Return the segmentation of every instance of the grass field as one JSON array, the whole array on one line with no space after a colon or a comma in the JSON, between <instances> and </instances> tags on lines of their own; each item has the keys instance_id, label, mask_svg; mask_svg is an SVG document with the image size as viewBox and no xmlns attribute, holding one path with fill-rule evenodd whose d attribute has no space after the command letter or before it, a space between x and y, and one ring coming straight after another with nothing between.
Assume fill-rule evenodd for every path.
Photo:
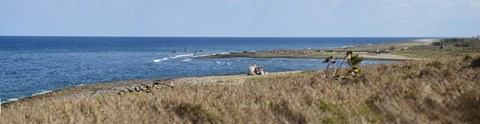
<instances>
[{"instance_id":1,"label":"grass field","mask_svg":"<svg viewBox=\"0 0 480 124\"><path fill-rule=\"evenodd\" d=\"M148 92L136 92L117 95L109 95L71 100L50 100L32 103L26 102L3 106L0 119L1 124L16 123L156 123L301 123L442 123L480 123L480 54L472 51L466 56L458 56L454 54L438 55L442 52L433 52L431 55L443 57L426 60L411 60L397 62L390 64L362 67L363 73L357 77L350 77L343 79L323 79L324 71L311 71L275 76L254 76L249 78L244 82L238 83L233 80L221 83L206 85L182 85L158 89ZM347 71L342 69L341 74Z\"/></svg>"},{"instance_id":2,"label":"grass field","mask_svg":"<svg viewBox=\"0 0 480 124\"><path fill-rule=\"evenodd\" d=\"M244 83L232 85L190 85L155 90L150 93L143 92L120 95L100 96L100 97L61 101L47 101L43 103L21 103L2 108L1 123L160 123L181 123L185 122L198 123L316 123L399 122L404 123L467 122L476 123L480 122L480 102L478 98L480 94L480 68L477 68L480 57L465 59L461 58L424 61L412 61L400 62L392 64L364 67L364 73L361 77L339 80L322 79L322 72L307 72L267 78L259 77L253 77Z\"/></svg>"}]
</instances>

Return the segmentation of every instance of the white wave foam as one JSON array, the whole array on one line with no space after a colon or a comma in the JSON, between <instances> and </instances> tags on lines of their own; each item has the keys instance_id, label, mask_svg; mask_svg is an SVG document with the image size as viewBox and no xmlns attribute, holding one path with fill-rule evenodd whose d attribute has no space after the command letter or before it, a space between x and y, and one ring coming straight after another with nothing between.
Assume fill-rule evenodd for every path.
<instances>
[{"instance_id":1,"label":"white wave foam","mask_svg":"<svg viewBox=\"0 0 480 124\"><path fill-rule=\"evenodd\" d=\"M13 98L9 99L5 101L1 102L1 104L5 103L19 100L19 98ZM48 93L53 91L50 90L48 91L44 91L37 93L31 95L34 96L35 96Z\"/></svg>"},{"instance_id":2,"label":"white wave foam","mask_svg":"<svg viewBox=\"0 0 480 124\"><path fill-rule=\"evenodd\" d=\"M158 62L156 63L163 61L168 60L168 58L164 58L162 59L156 59L152 61L154 62Z\"/></svg>"},{"instance_id":3,"label":"white wave foam","mask_svg":"<svg viewBox=\"0 0 480 124\"><path fill-rule=\"evenodd\" d=\"M3 102L2 101L2 105L4 103L15 101L16 101L19 99L17 98L12 98L7 100Z\"/></svg>"},{"instance_id":4,"label":"white wave foam","mask_svg":"<svg viewBox=\"0 0 480 124\"><path fill-rule=\"evenodd\" d=\"M191 62L193 60L189 59L186 59L182 60L182 62Z\"/></svg>"},{"instance_id":5,"label":"white wave foam","mask_svg":"<svg viewBox=\"0 0 480 124\"><path fill-rule=\"evenodd\" d=\"M220 55L231 54L228 52L221 52L219 53L215 53L209 54L197 55L193 57L201 57L213 55Z\"/></svg>"},{"instance_id":6,"label":"white wave foam","mask_svg":"<svg viewBox=\"0 0 480 124\"><path fill-rule=\"evenodd\" d=\"M31 96L34 96L44 94L51 92L53 91L41 91L43 92L36 93Z\"/></svg>"},{"instance_id":7,"label":"white wave foam","mask_svg":"<svg viewBox=\"0 0 480 124\"><path fill-rule=\"evenodd\" d=\"M192 54L186 54L182 55L177 55L169 58L175 58L184 57L195 56Z\"/></svg>"},{"instance_id":8,"label":"white wave foam","mask_svg":"<svg viewBox=\"0 0 480 124\"><path fill-rule=\"evenodd\" d=\"M227 52L220 52L219 54L223 55L227 54L231 54Z\"/></svg>"},{"instance_id":9,"label":"white wave foam","mask_svg":"<svg viewBox=\"0 0 480 124\"><path fill-rule=\"evenodd\" d=\"M214 54L202 54L204 55L199 55L193 57L201 57L213 55Z\"/></svg>"}]
</instances>

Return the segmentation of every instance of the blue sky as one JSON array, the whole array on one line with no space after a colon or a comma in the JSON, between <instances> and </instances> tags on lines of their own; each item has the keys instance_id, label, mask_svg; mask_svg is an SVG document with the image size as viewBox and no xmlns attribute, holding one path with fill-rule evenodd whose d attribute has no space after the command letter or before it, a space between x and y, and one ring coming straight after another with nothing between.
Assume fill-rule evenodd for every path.
<instances>
[{"instance_id":1,"label":"blue sky","mask_svg":"<svg viewBox=\"0 0 480 124\"><path fill-rule=\"evenodd\" d=\"M372 37L432 36L437 37L466 37L480 34L480 0L0 0L0 35L66 36L202 36L227 37Z\"/></svg>"}]
</instances>

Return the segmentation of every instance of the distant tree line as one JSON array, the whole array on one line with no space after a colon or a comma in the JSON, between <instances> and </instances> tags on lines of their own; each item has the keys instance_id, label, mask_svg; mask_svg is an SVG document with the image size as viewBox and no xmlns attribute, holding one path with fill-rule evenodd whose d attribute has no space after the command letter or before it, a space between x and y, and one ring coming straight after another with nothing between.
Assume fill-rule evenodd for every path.
<instances>
[{"instance_id":1,"label":"distant tree line","mask_svg":"<svg viewBox=\"0 0 480 124\"><path fill-rule=\"evenodd\" d=\"M441 46L443 44L450 45L448 46L463 47L480 47L480 40L478 39L472 39L456 38L452 38L450 39L444 39L440 41L436 42L433 43L433 45L437 46Z\"/></svg>"}]
</instances>

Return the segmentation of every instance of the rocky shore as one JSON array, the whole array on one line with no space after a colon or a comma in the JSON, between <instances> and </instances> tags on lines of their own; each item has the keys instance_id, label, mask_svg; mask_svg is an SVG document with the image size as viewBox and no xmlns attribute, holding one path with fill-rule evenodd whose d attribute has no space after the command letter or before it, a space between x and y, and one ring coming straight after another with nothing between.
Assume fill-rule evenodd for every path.
<instances>
[{"instance_id":1,"label":"rocky shore","mask_svg":"<svg viewBox=\"0 0 480 124\"><path fill-rule=\"evenodd\" d=\"M256 77L258 76L248 76L245 74L238 75L230 75L214 76L192 77L180 78L158 79L136 80L132 80L116 82L109 82L93 84L77 86L57 90L47 93L24 98L14 101L1 104L5 107L19 103L32 103L44 101L57 100L64 100L79 99L89 97L101 96L106 95L121 95L126 93L141 92L151 92L152 90L166 88L174 88L180 85L187 85L210 84L218 84L231 85L241 83L247 79ZM298 73L301 71L292 71L290 72L284 72L270 73L267 75L262 76L276 76L288 74L293 73Z\"/></svg>"},{"instance_id":2,"label":"rocky shore","mask_svg":"<svg viewBox=\"0 0 480 124\"><path fill-rule=\"evenodd\" d=\"M253 52L244 51L242 52L233 52L229 54L218 54L214 55L197 57L198 58L231 58L235 57L258 58L304 58L323 59L332 56L337 57L341 57L348 51L352 51L356 54L358 54L365 59L370 60L416 60L421 58L408 57L399 55L391 54L400 51L406 50L413 47L430 44L439 40L437 39L421 39L415 40L403 41L391 43L387 43L376 45L364 45L347 47L339 48L332 48L312 49L290 50L273 50Z\"/></svg>"}]
</instances>

